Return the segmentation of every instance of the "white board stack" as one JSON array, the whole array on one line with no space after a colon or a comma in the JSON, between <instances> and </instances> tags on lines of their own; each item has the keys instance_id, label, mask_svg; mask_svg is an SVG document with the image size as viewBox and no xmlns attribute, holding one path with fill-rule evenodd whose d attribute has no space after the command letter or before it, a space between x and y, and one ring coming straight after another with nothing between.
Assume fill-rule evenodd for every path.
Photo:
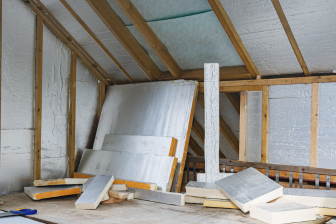
<instances>
[{"instance_id":1,"label":"white board stack","mask_svg":"<svg viewBox=\"0 0 336 224\"><path fill-rule=\"evenodd\" d=\"M215 182L215 185L235 204L245 213L250 210L250 206L255 204L266 203L275 199L283 195L283 187L255 169L253 168L249 168L245 170Z\"/></svg>"},{"instance_id":2,"label":"white board stack","mask_svg":"<svg viewBox=\"0 0 336 224\"><path fill-rule=\"evenodd\" d=\"M141 182L145 182L156 183L159 189L163 191L170 191L174 173L176 168L177 158L166 156L158 156L147 154L140 154L134 153L99 150L95 150L85 149L77 172L94 175L114 175L115 179L136 181Z\"/></svg>"}]
</instances>

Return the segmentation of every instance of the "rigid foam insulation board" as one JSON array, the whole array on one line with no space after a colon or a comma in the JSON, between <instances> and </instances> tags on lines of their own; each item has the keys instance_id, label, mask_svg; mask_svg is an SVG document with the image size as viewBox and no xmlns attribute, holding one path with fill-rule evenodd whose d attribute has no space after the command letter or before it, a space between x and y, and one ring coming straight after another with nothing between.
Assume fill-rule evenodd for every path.
<instances>
[{"instance_id":1,"label":"rigid foam insulation board","mask_svg":"<svg viewBox=\"0 0 336 224\"><path fill-rule=\"evenodd\" d=\"M61 179L57 179L41 180L35 180L34 182L34 186L42 186L59 185L70 185L83 184L89 179L83 178L65 178Z\"/></svg>"},{"instance_id":2,"label":"rigid foam insulation board","mask_svg":"<svg viewBox=\"0 0 336 224\"><path fill-rule=\"evenodd\" d=\"M101 204L112 204L122 202L127 200L125 199L112 198L108 198L110 199L101 202Z\"/></svg>"},{"instance_id":3,"label":"rigid foam insulation board","mask_svg":"<svg viewBox=\"0 0 336 224\"><path fill-rule=\"evenodd\" d=\"M220 0L230 19L242 41L258 70L261 75L273 75L284 74L303 73L278 16L271 1L252 1Z\"/></svg>"},{"instance_id":4,"label":"rigid foam insulation board","mask_svg":"<svg viewBox=\"0 0 336 224\"><path fill-rule=\"evenodd\" d=\"M110 189L110 190L114 190L119 191L128 190L128 188L126 184L112 184L111 188Z\"/></svg>"},{"instance_id":5,"label":"rigid foam insulation board","mask_svg":"<svg viewBox=\"0 0 336 224\"><path fill-rule=\"evenodd\" d=\"M104 175L113 174L116 179L156 183L159 189L166 191L170 191L174 173L176 168L177 158L166 156L156 156L148 154L139 154L126 152L122 152L98 150L85 149L77 172L95 175Z\"/></svg>"},{"instance_id":6,"label":"rigid foam insulation board","mask_svg":"<svg viewBox=\"0 0 336 224\"><path fill-rule=\"evenodd\" d=\"M199 197L209 198L224 199L228 199L216 186L214 183L201 182L193 181L189 181L185 188L186 188L186 195L190 196Z\"/></svg>"},{"instance_id":7,"label":"rigid foam insulation board","mask_svg":"<svg viewBox=\"0 0 336 224\"><path fill-rule=\"evenodd\" d=\"M101 150L105 134L122 135L164 136L174 137L178 140L175 156L178 160L172 187L172 191L179 191L183 173L188 146L189 135L190 133L195 101L196 101L198 83L194 81L177 80L173 81L145 83L127 85L117 85L108 87L104 104L100 118L93 149Z\"/></svg>"},{"instance_id":8,"label":"rigid foam insulation board","mask_svg":"<svg viewBox=\"0 0 336 224\"><path fill-rule=\"evenodd\" d=\"M49 198L64 196L69 195L73 195L80 194L81 192L81 185L63 185L61 186L51 186L31 187L24 187L24 192L30 197L34 200L39 200Z\"/></svg>"},{"instance_id":9,"label":"rigid foam insulation board","mask_svg":"<svg viewBox=\"0 0 336 224\"><path fill-rule=\"evenodd\" d=\"M96 209L101 201L108 191L112 184L114 180L113 176L111 175L96 175L90 184L75 203L76 209Z\"/></svg>"},{"instance_id":10,"label":"rigid foam insulation board","mask_svg":"<svg viewBox=\"0 0 336 224\"><path fill-rule=\"evenodd\" d=\"M239 209L239 207L237 207L234 203L229 200L207 199L204 202L203 206L206 207L223 208L235 209Z\"/></svg>"},{"instance_id":11,"label":"rigid foam insulation board","mask_svg":"<svg viewBox=\"0 0 336 224\"><path fill-rule=\"evenodd\" d=\"M144 154L148 154L160 156L175 156L175 154L177 143L177 139L170 137L147 136L125 135L105 135L104 141L103 143L102 150L116 151L137 153Z\"/></svg>"},{"instance_id":12,"label":"rigid foam insulation board","mask_svg":"<svg viewBox=\"0 0 336 224\"><path fill-rule=\"evenodd\" d=\"M215 182L215 185L235 204L245 213L250 210L250 206L255 204L262 203L266 203L275 199L283 195L283 187L260 172L253 168L249 168L233 175L227 177Z\"/></svg>"},{"instance_id":13,"label":"rigid foam insulation board","mask_svg":"<svg viewBox=\"0 0 336 224\"><path fill-rule=\"evenodd\" d=\"M316 215L332 216L336 216L336 209L328 208L314 208L315 210Z\"/></svg>"},{"instance_id":14,"label":"rigid foam insulation board","mask_svg":"<svg viewBox=\"0 0 336 224\"><path fill-rule=\"evenodd\" d=\"M202 197L198 197L186 195L185 198L185 203L196 204L203 204L206 199L207 198Z\"/></svg>"},{"instance_id":15,"label":"rigid foam insulation board","mask_svg":"<svg viewBox=\"0 0 336 224\"><path fill-rule=\"evenodd\" d=\"M289 223L316 220L315 209L307 206L291 202L279 202L277 203L272 203L252 205L250 212L250 217L254 218L266 223L272 224L276 224Z\"/></svg>"},{"instance_id":16,"label":"rigid foam insulation board","mask_svg":"<svg viewBox=\"0 0 336 224\"><path fill-rule=\"evenodd\" d=\"M136 82L144 82L149 81L149 79L139 66L134 60L123 46L117 39L110 31L98 16L86 2L79 1L75 0L65 0L70 6L78 15L103 44L116 59L121 65Z\"/></svg>"},{"instance_id":17,"label":"rigid foam insulation board","mask_svg":"<svg viewBox=\"0 0 336 224\"><path fill-rule=\"evenodd\" d=\"M25 224L40 224L42 223L31 219L30 219L23 217L17 216L14 216L10 217L2 217L0 221L0 223L7 224L18 224L16 223ZM6 212L1 211L0 210L0 214Z\"/></svg>"},{"instance_id":18,"label":"rigid foam insulation board","mask_svg":"<svg viewBox=\"0 0 336 224\"><path fill-rule=\"evenodd\" d=\"M166 204L170 204L180 206L184 206L185 204L185 194L169 192L164 192L156 190L153 191L140 189L134 188L129 188L129 191L134 193L134 198L137 199L155 202Z\"/></svg>"},{"instance_id":19,"label":"rigid foam insulation board","mask_svg":"<svg viewBox=\"0 0 336 224\"><path fill-rule=\"evenodd\" d=\"M12 1L3 1L2 4L2 66L1 81L2 85L1 92L1 155L0 178L0 195L9 194L13 192L21 192L24 186L29 186L33 181L33 160L34 156L33 152L34 106L35 78L34 66L35 64L34 56L35 52L35 16L23 1L17 0Z\"/></svg>"},{"instance_id":20,"label":"rigid foam insulation board","mask_svg":"<svg viewBox=\"0 0 336 224\"><path fill-rule=\"evenodd\" d=\"M138 188L142 189L151 190L157 190L157 185L156 183L138 182L130 180L123 180L115 179L114 182L114 184L119 185L125 185L128 187ZM78 173L74 173L74 177L81 178L89 178L95 176L93 175ZM112 185L111 189L113 187Z\"/></svg>"},{"instance_id":21,"label":"rigid foam insulation board","mask_svg":"<svg viewBox=\"0 0 336 224\"><path fill-rule=\"evenodd\" d=\"M336 209L336 192L331 190L306 189L292 188L284 188L284 195L276 201L289 201L309 206L314 207L319 207L332 208Z\"/></svg>"},{"instance_id":22,"label":"rigid foam insulation board","mask_svg":"<svg viewBox=\"0 0 336 224\"><path fill-rule=\"evenodd\" d=\"M109 190L108 193L109 197L111 197L121 199L125 199L129 200L134 199L134 193L132 192L125 191L121 191Z\"/></svg>"},{"instance_id":23,"label":"rigid foam insulation board","mask_svg":"<svg viewBox=\"0 0 336 224\"><path fill-rule=\"evenodd\" d=\"M274 85L269 87L269 133L268 156L268 163L301 166L310 166L310 148L311 126L311 84L297 84L293 85Z\"/></svg>"}]
</instances>

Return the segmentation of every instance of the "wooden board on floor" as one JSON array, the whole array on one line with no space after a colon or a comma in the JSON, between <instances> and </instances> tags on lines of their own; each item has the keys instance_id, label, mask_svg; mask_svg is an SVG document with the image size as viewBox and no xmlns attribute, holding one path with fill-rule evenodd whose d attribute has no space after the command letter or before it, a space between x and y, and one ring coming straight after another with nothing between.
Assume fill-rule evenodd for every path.
<instances>
[{"instance_id":1,"label":"wooden board on floor","mask_svg":"<svg viewBox=\"0 0 336 224\"><path fill-rule=\"evenodd\" d=\"M24 187L24 192L30 197L34 200L39 200L49 198L64 196L69 195L73 195L80 194L81 192L81 185L74 185L66 186L68 185L65 185L61 186L54 186L34 187Z\"/></svg>"},{"instance_id":2,"label":"wooden board on floor","mask_svg":"<svg viewBox=\"0 0 336 224\"><path fill-rule=\"evenodd\" d=\"M62 179L55 179L39 180L35 180L34 182L34 186L44 186L61 185L70 185L79 184L83 184L89 179L85 178L64 178Z\"/></svg>"},{"instance_id":3,"label":"wooden board on floor","mask_svg":"<svg viewBox=\"0 0 336 224\"><path fill-rule=\"evenodd\" d=\"M76 209L96 209L99 204L102 200L104 196L112 185L114 179L112 175L99 175L94 177L94 178L90 184L75 203Z\"/></svg>"}]
</instances>

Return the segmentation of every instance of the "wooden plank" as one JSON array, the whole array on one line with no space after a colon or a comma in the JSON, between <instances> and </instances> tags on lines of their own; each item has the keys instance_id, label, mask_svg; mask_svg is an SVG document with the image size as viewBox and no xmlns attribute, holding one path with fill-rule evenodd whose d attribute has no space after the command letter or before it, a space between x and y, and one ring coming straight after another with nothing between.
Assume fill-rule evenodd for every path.
<instances>
[{"instance_id":1,"label":"wooden plank","mask_svg":"<svg viewBox=\"0 0 336 224\"><path fill-rule=\"evenodd\" d=\"M36 17L36 37L35 60L35 119L34 142L34 179L38 181L41 177L41 140L42 118L42 74L43 52L43 19L38 14Z\"/></svg>"},{"instance_id":2,"label":"wooden plank","mask_svg":"<svg viewBox=\"0 0 336 224\"><path fill-rule=\"evenodd\" d=\"M106 91L106 87L105 83L101 82L99 84L99 95L97 112L97 116L99 119L102 111L102 110L105 98Z\"/></svg>"},{"instance_id":3,"label":"wooden plank","mask_svg":"<svg viewBox=\"0 0 336 224\"><path fill-rule=\"evenodd\" d=\"M311 130L310 149L310 166L313 167L317 167L318 139L318 114L319 94L319 84L317 83L312 83L312 87L311 112Z\"/></svg>"},{"instance_id":4,"label":"wooden plank","mask_svg":"<svg viewBox=\"0 0 336 224\"><path fill-rule=\"evenodd\" d=\"M261 146L261 162L263 163L267 163L268 161L268 139L269 119L269 86L263 86L262 97L262 127Z\"/></svg>"},{"instance_id":5,"label":"wooden plank","mask_svg":"<svg viewBox=\"0 0 336 224\"><path fill-rule=\"evenodd\" d=\"M233 107L234 107L238 114L240 114L240 95L237 93L225 93L227 97L231 103Z\"/></svg>"},{"instance_id":6,"label":"wooden plank","mask_svg":"<svg viewBox=\"0 0 336 224\"><path fill-rule=\"evenodd\" d=\"M87 32L91 37L99 46L107 55L117 66L125 75L133 84L134 80L133 79L123 67L111 53L99 39L85 23L71 7L66 1L67 0L60 0L61 2L68 10L72 15L81 25Z\"/></svg>"},{"instance_id":7,"label":"wooden plank","mask_svg":"<svg viewBox=\"0 0 336 224\"><path fill-rule=\"evenodd\" d=\"M272 0L273 5L277 13L280 20L285 31L289 41L292 47L300 65L303 71L306 76L310 76L311 75L305 62L295 38L290 27L286 17L284 13L280 3L279 0Z\"/></svg>"},{"instance_id":8,"label":"wooden plank","mask_svg":"<svg viewBox=\"0 0 336 224\"><path fill-rule=\"evenodd\" d=\"M232 93L244 91L262 91L262 85L257 85L259 86L221 86L219 88L219 92L224 93ZM203 82L202 82L199 89L199 93L204 93L204 91ZM222 82L220 82L220 86L221 85Z\"/></svg>"},{"instance_id":9,"label":"wooden plank","mask_svg":"<svg viewBox=\"0 0 336 224\"><path fill-rule=\"evenodd\" d=\"M72 50L76 52L77 55L87 67L96 77L98 79L103 82L107 85L110 85L110 82L106 80L105 76L109 76L101 67L79 44L66 30L56 19L42 3L38 0L33 1L28 1L22 0L35 14L41 16L45 25L62 41ZM114 84L113 78L108 79ZM38 7L35 2L35 1L40 5ZM100 70L104 75L104 76L99 72Z\"/></svg>"},{"instance_id":10,"label":"wooden plank","mask_svg":"<svg viewBox=\"0 0 336 224\"><path fill-rule=\"evenodd\" d=\"M254 63L245 47L238 34L229 17L224 9L222 4L221 4L220 0L208 0L208 1L212 8L227 34L231 41L237 52L241 58L250 74L251 74L252 78L256 78L256 76L260 74L259 73Z\"/></svg>"},{"instance_id":11,"label":"wooden plank","mask_svg":"<svg viewBox=\"0 0 336 224\"><path fill-rule=\"evenodd\" d=\"M34 200L39 200L48 198L61 197L59 196L73 195L80 194L81 192L81 185L66 185L64 186L55 186L35 187L24 187L24 192L30 197Z\"/></svg>"},{"instance_id":12,"label":"wooden plank","mask_svg":"<svg viewBox=\"0 0 336 224\"><path fill-rule=\"evenodd\" d=\"M220 81L233 80L246 80L251 79L251 76L245 66L231 66L229 67L221 67L220 70ZM181 72L180 79L191 80L204 81L204 69L192 69L190 70L182 70ZM162 80L171 80L175 79L173 75L168 71L166 72L162 72L160 78Z\"/></svg>"},{"instance_id":13,"label":"wooden plank","mask_svg":"<svg viewBox=\"0 0 336 224\"><path fill-rule=\"evenodd\" d=\"M246 161L246 108L247 98L247 94L245 91L240 93L240 121L239 140L239 161Z\"/></svg>"},{"instance_id":14,"label":"wooden plank","mask_svg":"<svg viewBox=\"0 0 336 224\"><path fill-rule=\"evenodd\" d=\"M193 119L192 130L203 143L204 143L205 133L205 132L201 125L197 122L195 118Z\"/></svg>"},{"instance_id":15,"label":"wooden plank","mask_svg":"<svg viewBox=\"0 0 336 224\"><path fill-rule=\"evenodd\" d=\"M86 0L86 1L104 23L123 46L131 56L137 63L148 77L151 80L157 80L161 73L160 69L156 65L153 61L138 42L117 15L108 3L104 0Z\"/></svg>"},{"instance_id":16,"label":"wooden plank","mask_svg":"<svg viewBox=\"0 0 336 224\"><path fill-rule=\"evenodd\" d=\"M68 160L69 166L69 173L68 177L73 178L75 167L75 137L76 133L75 129L76 125L76 61L77 57L75 52L71 50L71 65L70 80L69 84L70 94L70 99L69 120L69 135L68 144L69 162Z\"/></svg>"},{"instance_id":17,"label":"wooden plank","mask_svg":"<svg viewBox=\"0 0 336 224\"><path fill-rule=\"evenodd\" d=\"M197 156L201 156L204 157L204 152L203 150L192 137L190 137L189 142L189 146L194 152Z\"/></svg>"},{"instance_id":18,"label":"wooden plank","mask_svg":"<svg viewBox=\"0 0 336 224\"><path fill-rule=\"evenodd\" d=\"M115 1L123 11L128 18L133 24L138 31L146 41L152 49L160 59L170 72L175 78L179 78L182 70L174 59L147 23L130 0L115 0Z\"/></svg>"}]
</instances>

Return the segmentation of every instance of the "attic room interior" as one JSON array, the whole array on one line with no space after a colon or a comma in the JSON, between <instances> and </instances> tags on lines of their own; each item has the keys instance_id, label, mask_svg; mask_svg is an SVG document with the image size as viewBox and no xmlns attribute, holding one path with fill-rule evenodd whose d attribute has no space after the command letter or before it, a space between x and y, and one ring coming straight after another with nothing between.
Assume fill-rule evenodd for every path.
<instances>
[{"instance_id":1,"label":"attic room interior","mask_svg":"<svg viewBox=\"0 0 336 224\"><path fill-rule=\"evenodd\" d=\"M1 139L0 158L0 224L15 223L29 224L42 223L246 223L252 224L265 223L336 223L336 142L336 1L327 0L81 0L0 0Z\"/></svg>"}]
</instances>

